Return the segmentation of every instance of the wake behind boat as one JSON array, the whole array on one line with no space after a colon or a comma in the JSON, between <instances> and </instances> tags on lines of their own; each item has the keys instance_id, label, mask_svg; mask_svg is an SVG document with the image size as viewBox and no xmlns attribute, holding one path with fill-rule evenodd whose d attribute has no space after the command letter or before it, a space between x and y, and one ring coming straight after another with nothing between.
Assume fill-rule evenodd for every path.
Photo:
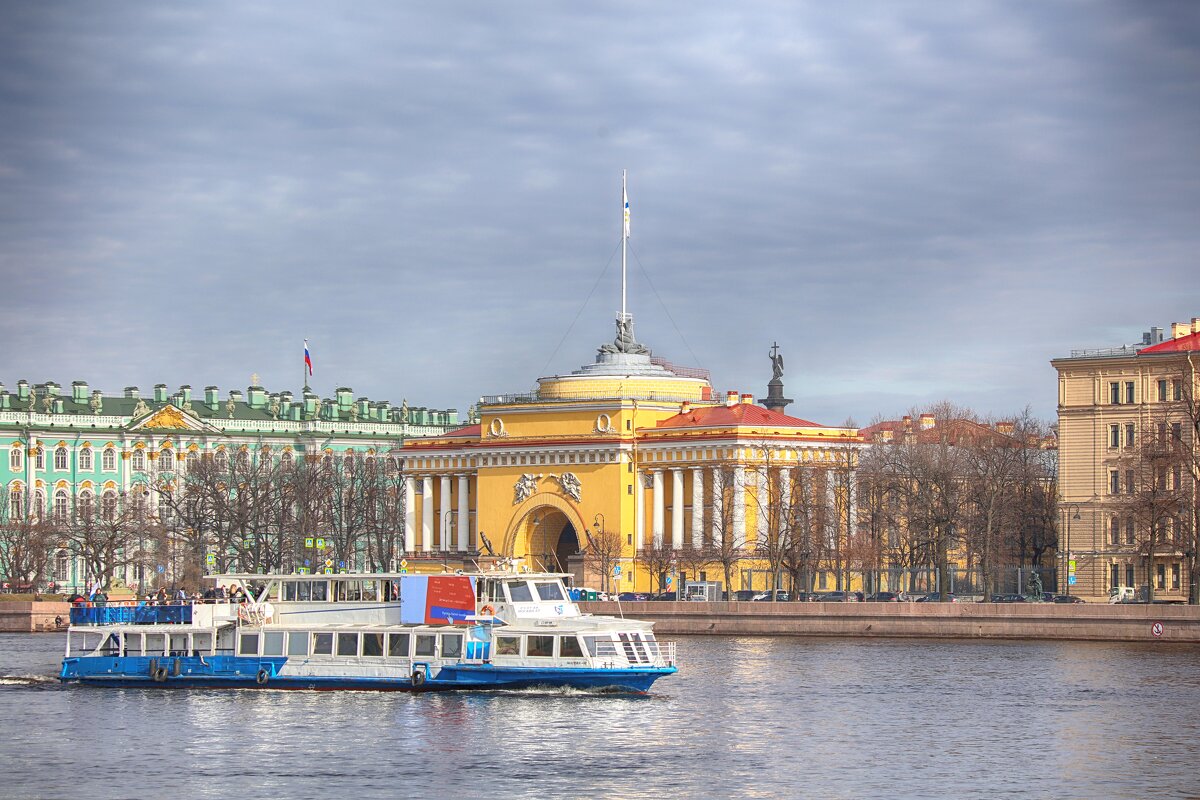
<instances>
[{"instance_id":1,"label":"wake behind boat","mask_svg":"<svg viewBox=\"0 0 1200 800\"><path fill-rule=\"evenodd\" d=\"M60 680L98 685L315 689L428 690L557 687L646 693L657 678L676 672L674 642L657 642L649 622L583 614L569 598L561 573L535 573L512 569L468 574L420 575L389 573L322 575L279 575L229 574L209 576L222 589L243 595L243 599L161 605L83 605L73 608Z\"/></svg>"}]
</instances>

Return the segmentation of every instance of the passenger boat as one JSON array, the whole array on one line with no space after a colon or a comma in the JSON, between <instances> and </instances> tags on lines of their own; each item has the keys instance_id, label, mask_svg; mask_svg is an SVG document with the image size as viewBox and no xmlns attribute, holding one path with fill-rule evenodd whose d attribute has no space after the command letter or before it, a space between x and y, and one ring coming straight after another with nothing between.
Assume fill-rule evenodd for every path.
<instances>
[{"instance_id":1,"label":"passenger boat","mask_svg":"<svg viewBox=\"0 0 1200 800\"><path fill-rule=\"evenodd\" d=\"M649 622L583 614L570 599L560 573L535 573L512 568L471 574L411 575L400 573L317 575L222 574L210 577L219 589L245 595L241 602L222 600L164 605L111 604L73 607L60 681L128 686L394 690L476 690L557 687L646 693L656 679L676 672L674 642L657 642Z\"/></svg>"}]
</instances>

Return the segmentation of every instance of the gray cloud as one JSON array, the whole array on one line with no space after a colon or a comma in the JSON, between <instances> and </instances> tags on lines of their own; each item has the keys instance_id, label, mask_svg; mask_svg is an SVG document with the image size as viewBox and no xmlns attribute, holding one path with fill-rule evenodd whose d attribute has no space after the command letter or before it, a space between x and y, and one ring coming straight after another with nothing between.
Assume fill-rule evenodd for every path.
<instances>
[{"instance_id":1,"label":"gray cloud","mask_svg":"<svg viewBox=\"0 0 1200 800\"><path fill-rule=\"evenodd\" d=\"M9 5L0 44L0 267L3 289L1 381L85 378L109 391L129 383L243 386L256 371L270 388L298 388L301 338L311 339L320 392L345 383L372 397L463 408L480 394L527 388L541 372L574 369L609 335L616 297L619 171L628 167L634 213L631 295L640 337L675 362L703 362L719 386L762 392L769 373L764 351L776 339L786 351L794 414L827 422L874 417L945 397L999 415L1027 406L1051 417L1057 392L1048 360L1075 347L1119 344L1149 325L1200 315L1194 276L1200 189L1200 19L1192 3L860 4L833 13L826 4L763 3L744 9L688 4L457 4L426 7L297 3ZM608 273L589 302L583 300L607 263Z\"/></svg>"}]
</instances>

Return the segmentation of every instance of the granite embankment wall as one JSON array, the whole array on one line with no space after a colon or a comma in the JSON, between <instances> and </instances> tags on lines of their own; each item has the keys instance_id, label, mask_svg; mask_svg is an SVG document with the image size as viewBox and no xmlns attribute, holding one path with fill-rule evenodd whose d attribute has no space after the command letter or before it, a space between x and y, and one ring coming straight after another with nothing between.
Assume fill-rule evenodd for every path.
<instances>
[{"instance_id":1,"label":"granite embankment wall","mask_svg":"<svg viewBox=\"0 0 1200 800\"><path fill-rule=\"evenodd\" d=\"M64 622L69 619L69 604L64 601L1 601L0 606L0 632L39 632L56 630L55 617L60 615Z\"/></svg>"},{"instance_id":2,"label":"granite embankment wall","mask_svg":"<svg viewBox=\"0 0 1200 800\"><path fill-rule=\"evenodd\" d=\"M995 639L1056 639L1108 641L1153 641L1200 643L1200 607L1167 605L904 603L636 602L613 602L590 602L579 604L587 612L653 621L658 634L782 635L842 637L901 637Z\"/></svg>"}]
</instances>

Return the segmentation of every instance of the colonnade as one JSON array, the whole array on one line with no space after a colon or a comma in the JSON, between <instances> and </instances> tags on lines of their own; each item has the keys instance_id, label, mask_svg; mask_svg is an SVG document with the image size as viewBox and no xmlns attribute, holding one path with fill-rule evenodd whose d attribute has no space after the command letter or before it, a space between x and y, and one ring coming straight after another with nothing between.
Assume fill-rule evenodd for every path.
<instances>
[{"instance_id":1,"label":"colonnade","mask_svg":"<svg viewBox=\"0 0 1200 800\"><path fill-rule=\"evenodd\" d=\"M405 551L409 553L426 553L434 551L435 537L441 541L437 550L463 553L471 551L470 538L470 508L469 499L470 475L466 473L421 476L407 475L404 480L405 513L404 524ZM420 519L418 524L417 481L421 481ZM438 480L438 506L435 513L434 479ZM456 488L452 493L452 483L456 481ZM455 531L451 537L451 523Z\"/></svg>"}]
</instances>

